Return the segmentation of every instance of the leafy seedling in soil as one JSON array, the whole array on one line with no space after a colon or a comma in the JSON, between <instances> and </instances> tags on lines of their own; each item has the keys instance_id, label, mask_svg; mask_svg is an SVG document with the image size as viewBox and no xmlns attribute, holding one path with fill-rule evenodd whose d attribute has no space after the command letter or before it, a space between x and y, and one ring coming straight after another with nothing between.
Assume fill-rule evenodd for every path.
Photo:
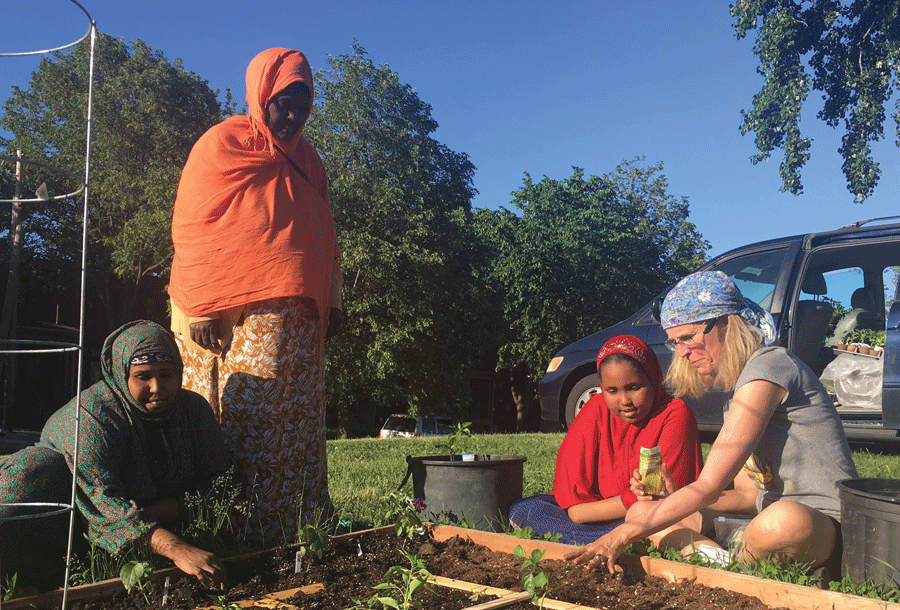
<instances>
[{"instance_id":1,"label":"leafy seedling in soil","mask_svg":"<svg viewBox=\"0 0 900 610\"><path fill-rule=\"evenodd\" d=\"M458 422L453 432L450 433L447 437L447 442L437 445L438 448L446 448L451 456L457 454L457 447L462 437L466 436L471 437L472 435L470 427L471 427L471 422Z\"/></svg>"},{"instance_id":2,"label":"leafy seedling in soil","mask_svg":"<svg viewBox=\"0 0 900 610\"><path fill-rule=\"evenodd\" d=\"M847 575L840 581L832 581L828 584L830 590L874 599L878 599L890 602L900 602L900 583L893 579L886 579L881 582L866 581L862 583L854 583ZM876 560L894 571L899 571L895 567L881 559L875 558Z\"/></svg>"},{"instance_id":3,"label":"leafy seedling in soil","mask_svg":"<svg viewBox=\"0 0 900 610\"><path fill-rule=\"evenodd\" d=\"M434 577L425 567L424 561L416 554L409 553L401 549L400 551L410 563L410 568L405 568L401 566L391 566L386 572L383 578L383 582L373 588L386 593L378 593L365 600L355 600L357 608L392 608L396 610L408 610L422 607L422 602L413 599L415 592L423 587L427 590L434 591L427 581Z\"/></svg>"},{"instance_id":4,"label":"leafy seedling in soil","mask_svg":"<svg viewBox=\"0 0 900 610\"><path fill-rule=\"evenodd\" d=\"M219 610L241 610L241 606L236 603L227 602L226 595L206 594L216 603L216 607Z\"/></svg>"},{"instance_id":5,"label":"leafy seedling in soil","mask_svg":"<svg viewBox=\"0 0 900 610\"><path fill-rule=\"evenodd\" d=\"M394 524L396 536L412 539L417 535L425 533L424 524L420 516L420 512L425 510L427 506L424 500L400 495L396 491L390 494L391 505L385 516L384 522Z\"/></svg>"},{"instance_id":6,"label":"leafy seedling in soil","mask_svg":"<svg viewBox=\"0 0 900 610\"><path fill-rule=\"evenodd\" d=\"M150 603L150 596L153 592L154 588L151 580L153 569L149 562L144 562L130 561L121 568L120 576L126 592L130 592L133 587L137 586L149 606Z\"/></svg>"},{"instance_id":7,"label":"leafy seedling in soil","mask_svg":"<svg viewBox=\"0 0 900 610\"><path fill-rule=\"evenodd\" d=\"M522 528L508 528L506 533L520 539L536 539L551 542L559 542L562 538L562 534L547 532L540 536L534 536L533 529L529 526Z\"/></svg>"},{"instance_id":8,"label":"leafy seedling in soil","mask_svg":"<svg viewBox=\"0 0 900 610\"><path fill-rule=\"evenodd\" d=\"M298 542L305 543L305 546L301 547L298 552L303 556L311 555L321 559L329 540L328 534L323 529L311 524L307 524L300 527L297 534ZM309 564L307 564L307 569L309 568Z\"/></svg>"},{"instance_id":9,"label":"leafy seedling in soil","mask_svg":"<svg viewBox=\"0 0 900 610\"><path fill-rule=\"evenodd\" d=\"M1 588L2 592L2 596L0 596L0 600L7 601L14 598L16 596L17 576L17 572L10 575L5 575Z\"/></svg>"},{"instance_id":10,"label":"leafy seedling in soil","mask_svg":"<svg viewBox=\"0 0 900 610\"><path fill-rule=\"evenodd\" d=\"M516 546L513 556L524 560L520 569L527 572L522 577L522 583L523 589L532 595L532 599L535 604L542 608L544 599L549 595L550 591L548 584L548 578L545 572L540 569L539 562L546 551L538 549L534 549L529 557L520 544Z\"/></svg>"}]
</instances>

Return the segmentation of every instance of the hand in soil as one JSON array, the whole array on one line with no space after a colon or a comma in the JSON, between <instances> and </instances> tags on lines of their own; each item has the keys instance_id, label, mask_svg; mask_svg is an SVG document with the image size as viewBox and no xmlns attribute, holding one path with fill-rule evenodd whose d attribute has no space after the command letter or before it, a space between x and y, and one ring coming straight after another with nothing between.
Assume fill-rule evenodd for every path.
<instances>
[{"instance_id":1,"label":"hand in soil","mask_svg":"<svg viewBox=\"0 0 900 610\"><path fill-rule=\"evenodd\" d=\"M172 558L176 566L184 572L194 576L207 588L224 592L227 588L228 581L226 569L215 556L198 548L190 546L184 553L180 553Z\"/></svg>"},{"instance_id":2,"label":"hand in soil","mask_svg":"<svg viewBox=\"0 0 900 610\"><path fill-rule=\"evenodd\" d=\"M579 548L565 555L565 559L571 561L577 565L584 565L586 569L598 569L605 565L611 574L618 572L623 572L623 568L615 562L624 550L626 544L619 540L623 536L619 533L623 526L620 526L589 544Z\"/></svg>"},{"instance_id":3,"label":"hand in soil","mask_svg":"<svg viewBox=\"0 0 900 610\"><path fill-rule=\"evenodd\" d=\"M164 528L157 527L150 534L150 544L153 551L172 560L178 568L187 574L194 576L207 588L221 591L225 591L227 587L227 573L221 561L213 554L189 544Z\"/></svg>"}]
</instances>

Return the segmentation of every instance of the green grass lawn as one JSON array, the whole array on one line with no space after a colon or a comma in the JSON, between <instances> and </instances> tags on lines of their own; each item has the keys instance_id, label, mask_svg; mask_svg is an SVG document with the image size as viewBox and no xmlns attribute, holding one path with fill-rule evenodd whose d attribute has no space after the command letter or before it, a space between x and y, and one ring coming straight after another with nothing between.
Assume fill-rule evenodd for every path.
<instances>
[{"instance_id":1,"label":"green grass lawn","mask_svg":"<svg viewBox=\"0 0 900 610\"><path fill-rule=\"evenodd\" d=\"M446 438L417 438L413 439L361 439L328 441L329 485L331 496L341 518L383 525L382 516L393 506L389 497L403 480L407 467L405 457L409 455L414 457L447 454L447 449L438 447ZM552 489L556 454L564 434L535 433L531 434L506 434L480 435L460 440L461 450L481 454L519 455L528 458L524 464L524 496L547 492ZM853 450L853 457L861 478L900 478L900 456ZM410 479L400 492L412 496L412 483ZM704 456L708 452L709 444L703 444Z\"/></svg>"},{"instance_id":2,"label":"green grass lawn","mask_svg":"<svg viewBox=\"0 0 900 610\"><path fill-rule=\"evenodd\" d=\"M448 439L439 437L409 439L361 439L328 441L329 489L340 518L382 524L382 517L393 505L389 497L402 482L407 470L406 455L416 457L448 454L447 448L438 447ZM524 467L524 495L548 492L552 487L555 458L564 434L536 434L506 434L480 435L464 438L459 443L457 452L465 451L470 453L526 456ZM411 478L400 491L405 495L412 496L412 483Z\"/></svg>"},{"instance_id":3,"label":"green grass lawn","mask_svg":"<svg viewBox=\"0 0 900 610\"><path fill-rule=\"evenodd\" d=\"M385 513L395 506L390 499L391 493L397 490L406 473L407 466L405 458L408 454L415 457L447 454L447 449L438 447L447 440L442 437L407 439L375 439L331 440L327 442L330 494L341 518L383 525ZM460 442L458 450L481 454L519 455L527 458L524 464L524 496L551 492L556 455L564 434L534 433L529 434L492 434L463 438ZM900 455L875 453L856 449L852 454L861 478L900 478ZM405 495L412 496L412 482L410 479L399 492ZM703 444L704 456L710 445Z\"/></svg>"}]
</instances>

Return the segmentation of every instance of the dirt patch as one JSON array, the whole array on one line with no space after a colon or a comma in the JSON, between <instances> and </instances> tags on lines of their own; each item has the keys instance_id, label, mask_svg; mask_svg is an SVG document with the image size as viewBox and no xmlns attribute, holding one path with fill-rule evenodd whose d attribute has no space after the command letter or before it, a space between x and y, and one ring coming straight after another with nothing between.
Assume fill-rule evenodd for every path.
<instances>
[{"instance_id":1,"label":"dirt patch","mask_svg":"<svg viewBox=\"0 0 900 610\"><path fill-rule=\"evenodd\" d=\"M355 607L355 600L368 599L390 566L409 566L399 548L424 558L427 569L435 575L515 591L522 591L522 560L457 538L442 542L425 539L411 540L395 537L392 532L375 532L354 540L338 542L326 549L321 559L305 557L300 574L295 572L295 551L282 549L251 559L236 560L227 564L231 586L226 596L227 602L258 600L271 593L320 583L325 586L320 592L293 594L280 602L308 610L335 610ZM628 575L609 576L606 572L588 571L564 561L542 560L539 567L549 576L550 598L589 607L613 610L634 608L712 610L760 610L769 608L756 599L725 590L686 583L673 584L657 577L636 578ZM164 609L181 610L219 607L193 578L181 577L171 584ZM473 599L472 593L434 586L434 592L419 590L415 596L425 609L456 610L495 599L487 594ZM149 607L140 592L120 593L111 599L95 602L71 602L68 606L74 610L133 610L147 607L161 608L162 587L155 586ZM528 601L505 607L516 610L535 607ZM246 608L278 607L271 605L242 605Z\"/></svg>"}]
</instances>

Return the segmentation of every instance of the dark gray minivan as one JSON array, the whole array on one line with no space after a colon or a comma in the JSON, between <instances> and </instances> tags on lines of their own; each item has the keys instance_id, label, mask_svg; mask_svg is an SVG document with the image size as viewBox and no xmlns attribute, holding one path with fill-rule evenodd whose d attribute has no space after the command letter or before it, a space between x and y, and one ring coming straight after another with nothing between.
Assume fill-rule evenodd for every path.
<instances>
[{"instance_id":1,"label":"dark gray minivan","mask_svg":"<svg viewBox=\"0 0 900 610\"><path fill-rule=\"evenodd\" d=\"M833 396L849 440L900 443L900 235L900 216L861 221L834 231L793 236L756 243L723 253L697 270L720 270L730 276L746 297L754 300L773 315L778 333L776 343L792 350L818 374ZM658 298L623 321L569 345L556 354L538 388L543 421L568 426L589 397L599 391L595 358L602 343L618 334L631 334L643 340L654 350L664 371L673 356L663 343L666 337L658 322ZM697 418L701 432L714 433L721 427L726 393L712 391L698 400L687 399ZM870 335L883 342L882 349L871 355L840 350L838 345L853 331L871 330Z\"/></svg>"}]
</instances>

